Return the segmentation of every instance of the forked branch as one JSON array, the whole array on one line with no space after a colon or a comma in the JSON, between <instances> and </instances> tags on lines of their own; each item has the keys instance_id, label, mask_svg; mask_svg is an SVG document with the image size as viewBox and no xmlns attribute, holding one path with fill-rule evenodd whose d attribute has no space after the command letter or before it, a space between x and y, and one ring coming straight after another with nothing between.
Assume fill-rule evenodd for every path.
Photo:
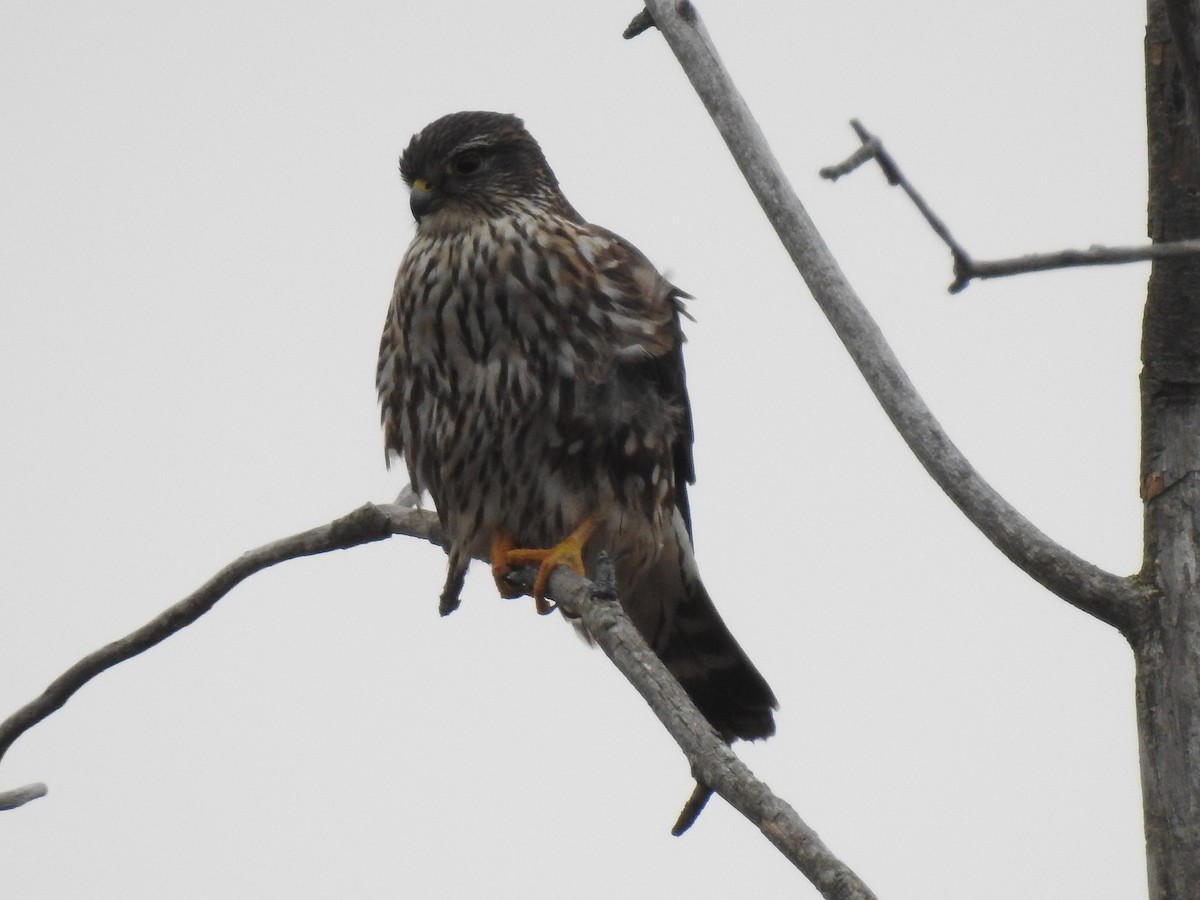
<instances>
[{"instance_id":1,"label":"forked branch","mask_svg":"<svg viewBox=\"0 0 1200 900\"><path fill-rule=\"evenodd\" d=\"M821 176L831 180L837 180L872 159L878 163L889 183L902 189L909 197L932 229L952 252L954 279L948 289L950 293L957 293L965 289L972 280L993 278L1072 267L1123 264L1169 257L1200 254L1200 240L1164 242L1134 247L1109 247L1094 245L1085 249L1069 249L1050 253L1030 254L1012 258L980 261L974 259L954 237L946 225L904 175L895 160L878 137L872 134L857 120L851 120L851 126L863 143L842 163L820 169Z\"/></svg>"},{"instance_id":2,"label":"forked branch","mask_svg":"<svg viewBox=\"0 0 1200 900\"><path fill-rule=\"evenodd\" d=\"M1146 593L1136 581L1106 572L1058 545L1034 526L985 481L951 441L915 389L883 335L849 283L783 173L746 104L720 60L695 9L688 0L647 0L646 6L655 25L662 32L720 132L749 185L813 295L890 419L929 474L958 507L1007 557L1045 587L1081 609L1127 633L1132 628Z\"/></svg>"}]
</instances>

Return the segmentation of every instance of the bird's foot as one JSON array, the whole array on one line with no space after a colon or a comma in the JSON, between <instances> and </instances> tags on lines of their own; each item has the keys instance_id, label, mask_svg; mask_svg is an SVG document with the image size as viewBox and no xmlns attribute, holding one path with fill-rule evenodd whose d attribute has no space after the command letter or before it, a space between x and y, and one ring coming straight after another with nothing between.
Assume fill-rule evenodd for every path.
<instances>
[{"instance_id":1,"label":"bird's foot","mask_svg":"<svg viewBox=\"0 0 1200 900\"><path fill-rule=\"evenodd\" d=\"M508 561L508 555L514 548L514 542L509 534L501 532L496 534L491 543L491 565L493 578L500 594L503 598L510 599L522 596L524 592L509 583L508 576L513 572L514 568Z\"/></svg>"},{"instance_id":2,"label":"bird's foot","mask_svg":"<svg viewBox=\"0 0 1200 900\"><path fill-rule=\"evenodd\" d=\"M552 548L544 549L518 549L513 547L511 537L499 534L492 542L492 564L493 576L502 595L508 597L517 596L507 581L507 576L513 569L535 565L539 567L534 583L532 593L535 600L535 610L543 616L556 608L544 596L552 571L561 564L581 575L585 574L582 558L583 547L600 523L599 517L592 516L588 518L559 544Z\"/></svg>"}]
</instances>

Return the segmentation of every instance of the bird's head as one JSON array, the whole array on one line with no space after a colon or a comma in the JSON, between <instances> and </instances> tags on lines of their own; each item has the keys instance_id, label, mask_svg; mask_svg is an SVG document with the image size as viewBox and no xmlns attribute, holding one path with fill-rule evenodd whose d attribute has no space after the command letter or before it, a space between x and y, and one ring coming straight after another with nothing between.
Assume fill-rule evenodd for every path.
<instances>
[{"instance_id":1,"label":"bird's head","mask_svg":"<svg viewBox=\"0 0 1200 900\"><path fill-rule=\"evenodd\" d=\"M574 215L536 141L526 130L521 119L511 115L489 112L468 111L449 114L431 123L414 135L400 158L400 173L410 190L410 207L418 224L440 220L446 225L496 217L532 205Z\"/></svg>"}]
</instances>

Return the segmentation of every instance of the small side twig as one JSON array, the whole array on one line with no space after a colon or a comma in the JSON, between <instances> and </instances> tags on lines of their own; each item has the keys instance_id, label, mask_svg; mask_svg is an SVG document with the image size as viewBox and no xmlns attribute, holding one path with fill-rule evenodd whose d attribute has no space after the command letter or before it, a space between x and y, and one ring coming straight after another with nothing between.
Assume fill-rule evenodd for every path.
<instances>
[{"instance_id":1,"label":"small side twig","mask_svg":"<svg viewBox=\"0 0 1200 900\"><path fill-rule=\"evenodd\" d=\"M649 10L643 8L630 22L622 34L622 37L627 40L633 39L656 25Z\"/></svg>"},{"instance_id":2,"label":"small side twig","mask_svg":"<svg viewBox=\"0 0 1200 900\"><path fill-rule=\"evenodd\" d=\"M1094 245L1086 249L1070 249L1051 253L1023 255L1019 257L981 261L975 260L955 238L946 225L904 175L877 135L872 134L857 120L852 120L851 125L862 143L845 161L821 169L819 175L830 180L835 180L848 174L873 158L877 161L889 183L904 190L932 229L952 253L954 278L948 289L950 293L960 293L972 280L995 278L1040 271L1082 266L1122 264L1175 256L1200 254L1200 240L1167 242L1135 247L1109 247Z\"/></svg>"},{"instance_id":3,"label":"small side twig","mask_svg":"<svg viewBox=\"0 0 1200 900\"><path fill-rule=\"evenodd\" d=\"M21 806L30 801L45 796L49 788L43 783L37 782L6 791L0 792L0 810L12 809Z\"/></svg>"},{"instance_id":4,"label":"small side twig","mask_svg":"<svg viewBox=\"0 0 1200 900\"><path fill-rule=\"evenodd\" d=\"M862 143L850 159L856 161L852 167L843 171L845 164L820 170L820 176L835 180L870 159L876 159L890 185L900 187L909 197L933 230L951 250L957 267L960 259L969 263L970 256L953 236L944 222L934 211L903 174L894 159L886 149L879 138L867 131L857 118L850 123Z\"/></svg>"}]
</instances>

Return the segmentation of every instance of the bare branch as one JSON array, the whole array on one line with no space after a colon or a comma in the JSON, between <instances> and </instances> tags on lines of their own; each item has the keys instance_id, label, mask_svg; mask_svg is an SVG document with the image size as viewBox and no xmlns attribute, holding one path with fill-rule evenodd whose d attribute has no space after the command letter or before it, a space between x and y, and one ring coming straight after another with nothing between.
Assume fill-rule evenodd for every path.
<instances>
[{"instance_id":1,"label":"bare branch","mask_svg":"<svg viewBox=\"0 0 1200 900\"><path fill-rule=\"evenodd\" d=\"M691 2L648 0L646 5L722 135L748 183L812 293L893 424L937 484L998 549L1041 584L1080 609L1127 633L1148 593L1136 580L1112 575L1072 553L1047 537L988 485L948 437L913 386L878 327L856 295L787 180L754 119L719 58Z\"/></svg>"},{"instance_id":2,"label":"bare branch","mask_svg":"<svg viewBox=\"0 0 1200 900\"><path fill-rule=\"evenodd\" d=\"M605 576L602 564L595 584L560 566L550 578L550 592L567 616L580 617L588 633L644 698L688 758L697 781L713 790L753 823L829 900L869 900L876 897L851 869L834 856L790 805L772 793L719 737L643 638L616 600L612 578Z\"/></svg>"},{"instance_id":3,"label":"bare branch","mask_svg":"<svg viewBox=\"0 0 1200 900\"><path fill-rule=\"evenodd\" d=\"M654 27L654 21L648 10L643 8L638 14L636 14L624 31L622 37L627 40L631 39Z\"/></svg>"},{"instance_id":4,"label":"bare branch","mask_svg":"<svg viewBox=\"0 0 1200 900\"><path fill-rule=\"evenodd\" d=\"M1031 254L1013 258L977 262L954 237L945 224L903 174L879 137L866 130L858 120L851 120L851 125L863 143L842 163L820 169L819 175L830 180L838 180L873 158L878 162L889 183L904 190L933 230L949 248L953 258L955 278L948 289L951 294L961 292L972 280L994 278L1047 270L1084 266L1122 264L1175 256L1200 255L1200 240L1188 240L1134 247L1114 248L1094 245L1084 250L1069 249L1053 253Z\"/></svg>"},{"instance_id":5,"label":"bare branch","mask_svg":"<svg viewBox=\"0 0 1200 900\"><path fill-rule=\"evenodd\" d=\"M867 131L860 121L854 119L850 123L862 143L859 149L844 163L839 166L825 168L820 171L821 176L834 180L862 164L868 159L873 158L878 162L889 184L902 188L934 231L951 250L957 267L960 260L969 260L968 254L952 235L948 228L903 174L896 163L879 138ZM851 159L856 161L851 169L843 170Z\"/></svg>"},{"instance_id":6,"label":"bare branch","mask_svg":"<svg viewBox=\"0 0 1200 900\"><path fill-rule=\"evenodd\" d=\"M746 816L829 898L841 900L868 900L874 896L843 863L836 859L790 806L770 792L722 741L635 628L617 601L610 564L603 564L597 585L561 567L550 578L550 592L565 614L582 620L590 635L642 695L686 754L695 776ZM333 522L263 546L240 556L197 590L133 632L84 657L53 682L41 695L0 724L0 759L19 736L63 706L83 685L105 670L147 650L198 619L243 580L261 570L288 560L369 543L397 535L409 535L443 546L442 530L435 513L396 504L367 504ZM35 784L0 794L0 809L13 808L47 793L45 785ZM533 570L523 570L512 577L531 588Z\"/></svg>"},{"instance_id":7,"label":"bare branch","mask_svg":"<svg viewBox=\"0 0 1200 900\"><path fill-rule=\"evenodd\" d=\"M20 709L0 724L0 760L19 736L63 706L83 685L104 671L147 650L198 619L239 583L254 573L286 560L346 548L387 538L396 533L414 534L437 543L440 539L435 516L432 523L427 521L430 514L417 510L398 510L390 515L390 508L368 504L333 522L269 544L244 554L224 568L197 590L133 632L87 655L51 683L41 695Z\"/></svg>"},{"instance_id":8,"label":"bare branch","mask_svg":"<svg viewBox=\"0 0 1200 900\"><path fill-rule=\"evenodd\" d=\"M1023 255L1019 257L987 261L969 261L969 267L962 272L956 264L956 281L949 287L952 294L961 291L972 278L984 279L1071 267L1122 264L1172 257L1200 255L1200 240L1183 240L1169 243L1159 243L1134 247L1108 247L1101 245L1093 245L1085 249L1068 249L1052 253Z\"/></svg>"},{"instance_id":9,"label":"bare branch","mask_svg":"<svg viewBox=\"0 0 1200 900\"><path fill-rule=\"evenodd\" d=\"M833 181L850 174L869 161L876 158L882 150L882 144L872 137L865 141L840 163L824 167L819 170L819 175L824 178ZM858 120L851 120L852 127L856 124Z\"/></svg>"},{"instance_id":10,"label":"bare branch","mask_svg":"<svg viewBox=\"0 0 1200 900\"><path fill-rule=\"evenodd\" d=\"M44 796L49 791L44 783L37 782L4 792L0 792L0 810L14 809L32 800Z\"/></svg>"}]
</instances>

